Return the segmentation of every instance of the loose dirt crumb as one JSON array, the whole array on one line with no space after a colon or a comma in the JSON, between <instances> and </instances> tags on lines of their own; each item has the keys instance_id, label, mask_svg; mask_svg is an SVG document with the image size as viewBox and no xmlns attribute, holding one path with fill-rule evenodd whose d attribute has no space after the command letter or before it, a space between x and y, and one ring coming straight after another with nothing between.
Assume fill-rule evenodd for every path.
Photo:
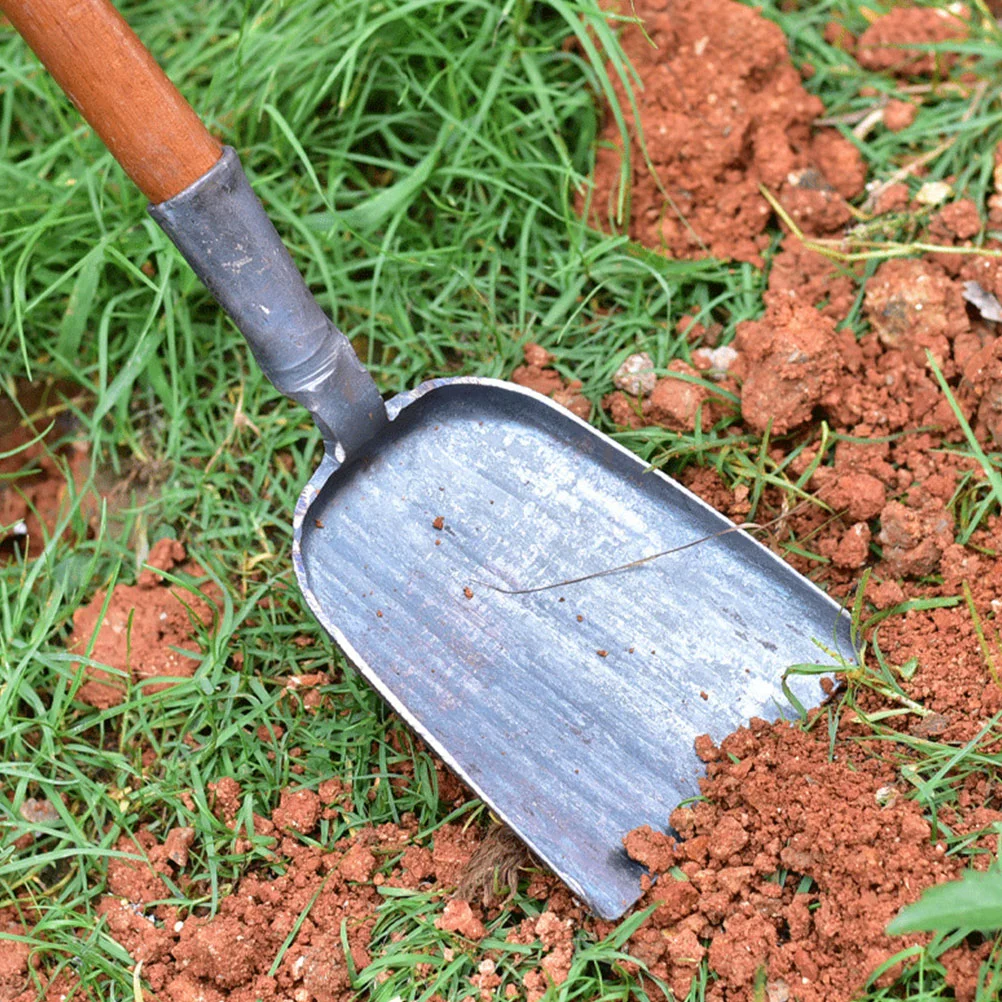
<instances>
[{"instance_id":1,"label":"loose dirt crumb","mask_svg":"<svg viewBox=\"0 0 1002 1002\"><path fill-rule=\"evenodd\" d=\"M231 829L235 823L237 815L242 805L242 791L238 782L233 777L224 777L208 785L209 795L209 805L215 816Z\"/></svg>"},{"instance_id":2,"label":"loose dirt crumb","mask_svg":"<svg viewBox=\"0 0 1002 1002\"><path fill-rule=\"evenodd\" d=\"M931 499L928 503L919 509L911 508L898 501L890 501L882 511L880 516L881 528L878 538L883 547L883 554L890 576L898 578L925 576L935 571L945 550L953 543L953 516L940 499Z\"/></svg>"},{"instance_id":3,"label":"loose dirt crumb","mask_svg":"<svg viewBox=\"0 0 1002 1002\"><path fill-rule=\"evenodd\" d=\"M654 830L648 825L634 830L626 835L623 840L624 847L630 858L640 863L654 873L665 873L675 864L675 853L676 841L665 834Z\"/></svg>"},{"instance_id":4,"label":"loose dirt crumb","mask_svg":"<svg viewBox=\"0 0 1002 1002\"><path fill-rule=\"evenodd\" d=\"M443 530L445 522L444 516L438 515L433 519L432 524L433 528L439 531Z\"/></svg>"},{"instance_id":5,"label":"loose dirt crumb","mask_svg":"<svg viewBox=\"0 0 1002 1002\"><path fill-rule=\"evenodd\" d=\"M168 832L163 846L165 857L181 870L188 865L189 850L195 839L195 829L190 827L178 827L172 829Z\"/></svg>"},{"instance_id":6,"label":"loose dirt crumb","mask_svg":"<svg viewBox=\"0 0 1002 1002\"><path fill-rule=\"evenodd\" d=\"M919 259L898 259L883 262L866 286L865 309L867 317L884 346L904 351L909 361L924 365L926 348L931 351L941 365L949 357L951 340L969 330L970 325L961 289L939 265Z\"/></svg>"},{"instance_id":7,"label":"loose dirt crumb","mask_svg":"<svg viewBox=\"0 0 1002 1002\"><path fill-rule=\"evenodd\" d=\"M141 588L152 589L163 581L163 574L157 572L170 572L187 558L184 546L177 540L165 538L155 543L150 550L145 561L145 566L137 580L137 585Z\"/></svg>"},{"instance_id":8,"label":"loose dirt crumb","mask_svg":"<svg viewBox=\"0 0 1002 1002\"><path fill-rule=\"evenodd\" d=\"M929 52L914 48L916 44L937 43L962 40L967 37L968 28L965 22L944 8L898 7L878 18L860 35L856 48L856 58L865 69L880 71L888 71L900 76L924 76L948 70L955 60L955 55L948 52Z\"/></svg>"},{"instance_id":9,"label":"loose dirt crumb","mask_svg":"<svg viewBox=\"0 0 1002 1002\"><path fill-rule=\"evenodd\" d=\"M742 416L749 426L760 433L771 427L773 434L781 434L809 420L815 409L836 385L838 369L837 336L832 322L813 308L785 303L770 305L762 320L744 322L738 326L736 343L745 363L744 380L741 397Z\"/></svg>"},{"instance_id":10,"label":"loose dirt crumb","mask_svg":"<svg viewBox=\"0 0 1002 1002\"><path fill-rule=\"evenodd\" d=\"M781 250L772 258L767 290L763 298L767 306L778 305L783 302L795 302L801 305L815 307L827 317L839 322L853 306L856 294L856 273L852 267L839 264L815 251L809 249L791 236L784 240Z\"/></svg>"},{"instance_id":11,"label":"loose dirt crumb","mask_svg":"<svg viewBox=\"0 0 1002 1002\"><path fill-rule=\"evenodd\" d=\"M486 935L486 929L483 923L474 912L470 902L459 898L454 898L447 903L444 913L435 922L436 927L445 931L457 933L465 938L478 941Z\"/></svg>"},{"instance_id":12,"label":"loose dirt crumb","mask_svg":"<svg viewBox=\"0 0 1002 1002\"><path fill-rule=\"evenodd\" d=\"M280 803L272 815L272 820L278 829L290 829L305 835L311 833L319 822L322 808L320 798L316 792L307 789L293 790L286 789L282 791Z\"/></svg>"},{"instance_id":13,"label":"loose dirt crumb","mask_svg":"<svg viewBox=\"0 0 1002 1002\"><path fill-rule=\"evenodd\" d=\"M515 369L510 378L513 382L549 397L583 419L587 419L591 412L591 403L580 391L583 384L577 380L565 381L558 372L549 367L553 360L553 356L539 345L530 343L523 348L526 364Z\"/></svg>"},{"instance_id":14,"label":"loose dirt crumb","mask_svg":"<svg viewBox=\"0 0 1002 1002\"><path fill-rule=\"evenodd\" d=\"M918 106L910 102L891 99L883 110L883 123L891 132L899 132L912 125L918 115Z\"/></svg>"},{"instance_id":15,"label":"loose dirt crumb","mask_svg":"<svg viewBox=\"0 0 1002 1002\"><path fill-rule=\"evenodd\" d=\"M708 391L699 381L700 373L684 361L676 360L669 364L669 372L690 378L681 379L671 375L657 381L650 399L650 405L647 412L651 422L678 430L694 430L698 413L706 402Z\"/></svg>"},{"instance_id":16,"label":"loose dirt crumb","mask_svg":"<svg viewBox=\"0 0 1002 1002\"><path fill-rule=\"evenodd\" d=\"M972 239L981 231L982 223L977 205L970 199L960 199L946 205L939 211L934 225L939 224L952 236L962 240Z\"/></svg>"},{"instance_id":17,"label":"loose dirt crumb","mask_svg":"<svg viewBox=\"0 0 1002 1002\"><path fill-rule=\"evenodd\" d=\"M908 185L903 182L895 182L882 189L873 206L874 215L879 215L903 211L909 206L910 192Z\"/></svg>"}]
</instances>

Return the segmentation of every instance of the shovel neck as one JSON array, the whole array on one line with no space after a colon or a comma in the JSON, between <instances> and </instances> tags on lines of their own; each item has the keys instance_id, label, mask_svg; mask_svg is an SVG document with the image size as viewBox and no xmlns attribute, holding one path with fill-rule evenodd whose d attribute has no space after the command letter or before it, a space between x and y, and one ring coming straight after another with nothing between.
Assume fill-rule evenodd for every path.
<instances>
[{"instance_id":1,"label":"shovel neck","mask_svg":"<svg viewBox=\"0 0 1002 1002\"><path fill-rule=\"evenodd\" d=\"M340 460L352 455L387 423L387 414L377 386L358 359L348 339L320 309L250 185L234 150L226 146L216 164L181 193L148 209L247 340L262 371L281 392L308 409L322 433L328 452Z\"/></svg>"}]
</instances>

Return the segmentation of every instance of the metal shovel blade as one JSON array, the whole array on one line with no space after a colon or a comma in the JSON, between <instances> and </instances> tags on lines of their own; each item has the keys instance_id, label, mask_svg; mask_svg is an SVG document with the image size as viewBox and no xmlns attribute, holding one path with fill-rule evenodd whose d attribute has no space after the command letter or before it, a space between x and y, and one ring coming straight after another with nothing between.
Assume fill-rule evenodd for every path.
<instances>
[{"instance_id":1,"label":"metal shovel blade","mask_svg":"<svg viewBox=\"0 0 1002 1002\"><path fill-rule=\"evenodd\" d=\"M736 531L635 569L533 594L507 595L488 587L520 588L580 576L707 536L732 524L703 501L548 399L513 385L482 378L428 382L388 403L389 424L349 464L326 458L299 499L294 522L294 559L300 585L313 612L371 684L429 744L597 914L615 919L638 898L641 868L624 855L622 836L641 824L663 829L678 802L697 794L701 765L692 749L695 736L706 733L718 741L754 715L776 719L788 704L780 687L784 669L795 663L826 661L817 640L852 658L848 618L831 599L749 535ZM790 677L789 686L805 705L817 703L818 679Z\"/></svg>"},{"instance_id":2,"label":"metal shovel blade","mask_svg":"<svg viewBox=\"0 0 1002 1002\"><path fill-rule=\"evenodd\" d=\"M640 868L625 856L621 839L635 826L665 827L675 805L698 792L694 737L705 732L718 740L754 715L778 717L785 702L780 681L787 666L822 658L816 639L851 657L849 621L836 604L750 536L736 531L634 569L532 594L507 595L492 588L528 588L611 568L731 528L732 523L685 489L545 397L511 384L479 379L437 380L385 403L345 337L319 309L230 150L203 177L150 211L244 334L265 374L283 392L309 409L326 442L326 456L296 504L293 555L300 586L314 614L376 689L559 876L602 917L617 918L639 895ZM814 703L817 681L793 678L790 686L802 704Z\"/></svg>"}]
</instances>

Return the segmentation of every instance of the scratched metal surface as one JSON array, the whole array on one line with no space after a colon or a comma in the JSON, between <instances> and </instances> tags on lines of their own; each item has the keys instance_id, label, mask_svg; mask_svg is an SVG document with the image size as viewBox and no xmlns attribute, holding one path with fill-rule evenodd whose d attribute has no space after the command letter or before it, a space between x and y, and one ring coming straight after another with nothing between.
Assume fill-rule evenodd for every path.
<instances>
[{"instance_id":1,"label":"scratched metal surface","mask_svg":"<svg viewBox=\"0 0 1002 1002\"><path fill-rule=\"evenodd\" d=\"M748 535L734 533L633 570L531 595L508 596L485 586L528 587L604 568L690 541L732 524L699 499L547 399L508 384L484 380L441 380L395 398L387 407L393 421L377 440L345 469L326 459L300 498L296 513L294 557L301 585L313 612L372 684L599 915L617 918L639 895L639 869L622 852L622 835L642 823L663 829L674 806L698 792L693 739L704 732L719 740L753 715L777 718L785 702L778 679L791 663L826 661L813 637L851 654L847 619L830 599ZM804 705L817 704L817 678L790 682Z\"/></svg>"}]
</instances>

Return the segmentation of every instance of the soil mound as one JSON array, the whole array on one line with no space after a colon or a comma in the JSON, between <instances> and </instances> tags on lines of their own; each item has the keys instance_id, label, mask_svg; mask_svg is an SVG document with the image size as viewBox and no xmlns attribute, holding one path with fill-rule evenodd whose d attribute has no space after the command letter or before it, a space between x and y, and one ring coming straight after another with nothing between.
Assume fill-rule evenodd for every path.
<instances>
[{"instance_id":1,"label":"soil mound","mask_svg":"<svg viewBox=\"0 0 1002 1002\"><path fill-rule=\"evenodd\" d=\"M632 237L673 257L716 256L761 264L772 210L758 190L762 183L778 195L807 233L829 232L851 219L845 200L861 192L866 171L856 147L833 130L812 131L813 121L824 111L820 101L806 92L788 54L786 40L779 28L748 7L731 0L654 0L636 7L649 37L635 24L622 32L622 45L645 85L636 95L646 148L646 156L633 122L628 230ZM598 152L590 217L602 229L617 215L621 156L619 131L609 116ZM630 106L621 92L622 107Z\"/></svg>"}]
</instances>

